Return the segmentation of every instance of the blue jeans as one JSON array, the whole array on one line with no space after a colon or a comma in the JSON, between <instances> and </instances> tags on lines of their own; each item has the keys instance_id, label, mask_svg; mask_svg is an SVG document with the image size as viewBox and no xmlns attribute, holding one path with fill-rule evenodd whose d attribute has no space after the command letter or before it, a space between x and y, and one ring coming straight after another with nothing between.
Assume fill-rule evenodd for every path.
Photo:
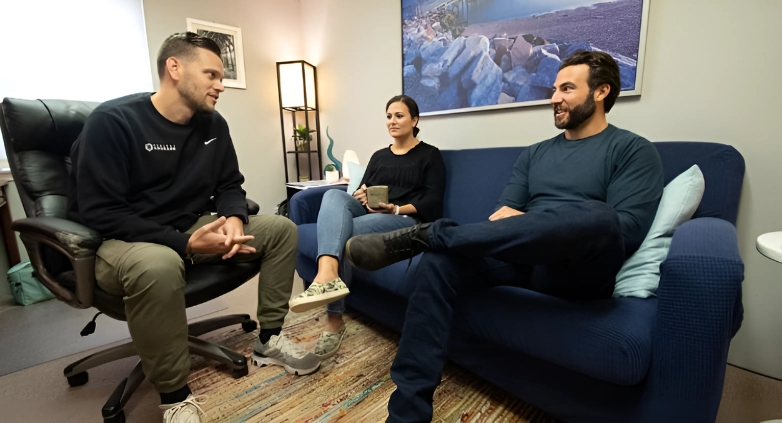
<instances>
[{"instance_id":1,"label":"blue jeans","mask_svg":"<svg viewBox=\"0 0 782 423\"><path fill-rule=\"evenodd\" d=\"M517 286L568 299L591 299L610 298L613 292L615 277L624 262L624 243L616 212L604 202L591 201L569 204L499 220L463 225L444 219L434 222L427 232L431 252L424 253L415 271L410 277L415 279L415 288L409 299L399 348L391 369L391 376L397 387L388 404L389 416L387 422L430 422L432 418L432 400L435 389L439 385L446 356L454 307L460 294L499 285Z\"/></svg>"},{"instance_id":2,"label":"blue jeans","mask_svg":"<svg viewBox=\"0 0 782 423\"><path fill-rule=\"evenodd\" d=\"M412 226L418 222L409 216L373 213L369 213L351 194L341 190L331 189L324 194L317 220L318 260L324 254L338 259L340 263L340 273L344 282L349 285L350 277L346 276L349 270L349 264L343 264L342 256L346 242L352 236L370 233L378 233L387 232ZM326 310L330 314L343 314L345 310L344 299L329 303Z\"/></svg>"}]
</instances>

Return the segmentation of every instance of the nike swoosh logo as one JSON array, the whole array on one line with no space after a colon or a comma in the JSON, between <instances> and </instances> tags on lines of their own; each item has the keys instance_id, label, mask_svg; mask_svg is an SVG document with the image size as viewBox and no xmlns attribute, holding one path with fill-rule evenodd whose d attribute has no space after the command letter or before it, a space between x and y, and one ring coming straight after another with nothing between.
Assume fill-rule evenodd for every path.
<instances>
[{"instance_id":1,"label":"nike swoosh logo","mask_svg":"<svg viewBox=\"0 0 782 423\"><path fill-rule=\"evenodd\" d=\"M217 139L215 138L213 138L209 140L204 143L206 145L210 143L215 140Z\"/></svg>"}]
</instances>

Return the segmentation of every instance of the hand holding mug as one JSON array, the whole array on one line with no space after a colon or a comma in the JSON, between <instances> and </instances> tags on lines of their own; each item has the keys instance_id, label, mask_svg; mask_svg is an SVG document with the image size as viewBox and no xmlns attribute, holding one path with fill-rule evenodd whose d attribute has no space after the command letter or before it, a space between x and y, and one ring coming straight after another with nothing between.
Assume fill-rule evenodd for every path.
<instances>
[{"instance_id":1,"label":"hand holding mug","mask_svg":"<svg viewBox=\"0 0 782 423\"><path fill-rule=\"evenodd\" d=\"M363 206L366 206L367 202L367 188L365 184L358 189L353 193L353 197Z\"/></svg>"},{"instance_id":2,"label":"hand holding mug","mask_svg":"<svg viewBox=\"0 0 782 423\"><path fill-rule=\"evenodd\" d=\"M367 204L367 208L370 212L377 213L395 214L396 208L396 207L398 207L393 204L388 204L381 202L380 202L376 208L371 208Z\"/></svg>"}]
</instances>

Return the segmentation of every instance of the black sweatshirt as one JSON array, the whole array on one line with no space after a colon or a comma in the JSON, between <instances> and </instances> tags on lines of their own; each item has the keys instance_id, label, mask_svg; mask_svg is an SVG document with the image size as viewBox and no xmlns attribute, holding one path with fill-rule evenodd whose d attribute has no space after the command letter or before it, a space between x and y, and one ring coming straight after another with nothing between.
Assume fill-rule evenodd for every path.
<instances>
[{"instance_id":1,"label":"black sweatshirt","mask_svg":"<svg viewBox=\"0 0 782 423\"><path fill-rule=\"evenodd\" d=\"M400 206L411 204L418 210L415 217L424 222L432 222L442 217L445 186L445 167L439 149L424 142L420 142L404 155L395 155L389 147L379 150L373 154L368 164L360 185L366 184L367 186L384 185L388 186L389 203Z\"/></svg>"},{"instance_id":2,"label":"black sweatshirt","mask_svg":"<svg viewBox=\"0 0 782 423\"><path fill-rule=\"evenodd\" d=\"M568 141L563 134L524 149L515 163L511 177L496 207L506 206L522 211L541 210L569 202L595 200L604 202L616 210L623 236L627 258L637 250L645 237L653 222L664 187L662 163L656 148L647 140L631 132L610 125L597 135L578 140Z\"/></svg>"},{"instance_id":3,"label":"black sweatshirt","mask_svg":"<svg viewBox=\"0 0 782 423\"><path fill-rule=\"evenodd\" d=\"M247 222L247 206L237 159L226 121L218 112L194 115L188 124L182 125L167 120L153 106L150 93L140 93L105 102L91 113L71 150L72 167L69 189L68 219L81 223L99 232L103 237L131 242L149 242L167 246L184 255L189 236L183 232L194 224L200 215L214 204L219 216L237 216Z\"/></svg>"}]
</instances>

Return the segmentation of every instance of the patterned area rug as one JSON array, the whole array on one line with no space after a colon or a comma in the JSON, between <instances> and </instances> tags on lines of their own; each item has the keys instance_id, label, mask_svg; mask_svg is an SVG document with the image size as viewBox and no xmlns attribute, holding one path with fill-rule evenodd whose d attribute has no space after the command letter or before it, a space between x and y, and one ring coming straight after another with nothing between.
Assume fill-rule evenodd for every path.
<instances>
[{"instance_id":1,"label":"patterned area rug","mask_svg":"<svg viewBox=\"0 0 782 423\"><path fill-rule=\"evenodd\" d=\"M194 358L189 384L195 393L209 395L204 409L210 422L289 422L293 423L318 422L384 422L387 417L387 402L395 386L388 373L397 348L399 335L360 315L346 315L348 329L339 352L323 362L320 371L307 376L292 376L277 366L257 367L251 364L249 375L237 380L232 378L226 367L200 358ZM472 422L477 423L500 422L519 422L542 423L557 421L544 413L519 401L475 375L454 365L447 365L444 374L442 383L436 392L434 402L434 422ZM325 318L325 309L319 308L309 312L289 315L283 333L305 348L313 349ZM249 358L256 333L247 334L237 327L214 332L208 339L238 351Z\"/></svg>"}]
</instances>

